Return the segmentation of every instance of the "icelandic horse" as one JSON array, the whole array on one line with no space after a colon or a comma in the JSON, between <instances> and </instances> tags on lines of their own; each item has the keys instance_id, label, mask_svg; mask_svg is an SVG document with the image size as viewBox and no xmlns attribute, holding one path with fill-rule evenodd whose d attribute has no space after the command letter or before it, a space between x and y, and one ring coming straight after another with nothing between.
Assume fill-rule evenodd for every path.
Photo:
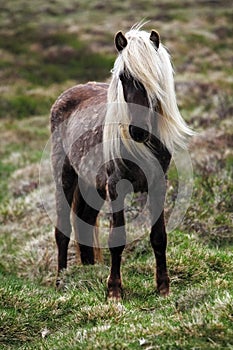
<instances>
[{"instance_id":1,"label":"icelandic horse","mask_svg":"<svg viewBox=\"0 0 233 350\"><path fill-rule=\"evenodd\" d=\"M107 296L118 301L122 295L121 259L126 243L124 208L124 197L130 189L136 192L145 192L149 195L151 218L150 240L156 260L155 278L159 294L166 296L169 292L169 279L166 260L167 238L164 219L165 179L173 151L176 147L185 148L187 137L193 134L181 116L177 106L174 84L173 71L169 54L160 41L160 37L157 31L153 30L149 33L138 27L133 28L125 34L118 32L115 37L115 45L118 52L112 71L111 84L91 82L74 86L61 94L51 109L52 155L52 164L56 187L56 202L57 220L55 230L55 235L58 251L58 263L57 288L61 283L60 272L67 267L67 252L72 227L70 216L71 211L75 216L75 226L82 264L95 264L94 231L98 214L108 196L111 208L111 228L108 241L111 257L111 268L107 283ZM120 190L118 185L123 180L127 180L133 186L123 186ZM91 176L93 169L95 176Z\"/></svg>"}]
</instances>

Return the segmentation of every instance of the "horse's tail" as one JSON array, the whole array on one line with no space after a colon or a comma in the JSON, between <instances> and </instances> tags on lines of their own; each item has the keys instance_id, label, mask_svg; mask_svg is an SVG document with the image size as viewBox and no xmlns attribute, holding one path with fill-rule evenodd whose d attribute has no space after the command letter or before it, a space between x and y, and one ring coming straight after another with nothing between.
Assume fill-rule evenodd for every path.
<instances>
[{"instance_id":1,"label":"horse's tail","mask_svg":"<svg viewBox=\"0 0 233 350\"><path fill-rule=\"evenodd\" d=\"M74 192L72 206L72 224L74 232L76 242L77 262L79 264L81 264L81 258L79 246L78 241L78 236L79 238L78 232L77 215L80 202L80 197L79 199L80 194L78 186L77 186ZM93 245L95 262L103 262L103 259L101 250L99 242L99 234L98 219L97 217L96 224L93 229Z\"/></svg>"},{"instance_id":2,"label":"horse's tail","mask_svg":"<svg viewBox=\"0 0 233 350\"><path fill-rule=\"evenodd\" d=\"M74 191L72 204L71 213L71 220L74 233L75 242L76 252L76 260L78 265L82 264L81 263L81 256L78 241L78 230L77 217L78 199L78 187L76 187L75 191Z\"/></svg>"},{"instance_id":3,"label":"horse's tail","mask_svg":"<svg viewBox=\"0 0 233 350\"><path fill-rule=\"evenodd\" d=\"M103 258L102 253L100 246L99 237L99 221L97 216L96 224L94 228L94 251L95 261L98 262L103 262Z\"/></svg>"}]
</instances>

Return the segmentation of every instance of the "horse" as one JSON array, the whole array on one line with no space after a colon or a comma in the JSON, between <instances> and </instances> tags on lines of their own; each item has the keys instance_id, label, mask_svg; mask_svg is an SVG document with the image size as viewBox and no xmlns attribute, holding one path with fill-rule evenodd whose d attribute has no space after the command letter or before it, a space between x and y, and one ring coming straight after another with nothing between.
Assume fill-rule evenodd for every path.
<instances>
[{"instance_id":1,"label":"horse","mask_svg":"<svg viewBox=\"0 0 233 350\"><path fill-rule=\"evenodd\" d=\"M107 298L117 300L121 300L123 288L121 270L122 253L126 245L126 237L124 207L125 195L131 191L147 193L149 197L151 220L150 242L155 255L155 280L158 293L163 296L168 295L170 282L166 259L167 238L164 214L164 205L166 189L166 176L173 152L178 148L185 148L189 136L193 134L182 117L177 106L174 84L174 74L169 53L161 42L159 33L155 30L148 32L139 27L132 27L125 35L120 30L115 36L115 46L118 54L114 64L110 83L90 82L74 86L62 93L51 108L50 122L52 137L52 164L56 190L56 205L57 219L55 229L55 236L58 252L58 267L56 285L59 289L62 283L61 273L67 266L67 253L72 228L71 213L75 216L74 225L82 264L94 264L96 260L95 231L98 215L103 205L108 198L111 208L111 222L108 243L111 259L110 273L107 282Z\"/></svg>"}]
</instances>

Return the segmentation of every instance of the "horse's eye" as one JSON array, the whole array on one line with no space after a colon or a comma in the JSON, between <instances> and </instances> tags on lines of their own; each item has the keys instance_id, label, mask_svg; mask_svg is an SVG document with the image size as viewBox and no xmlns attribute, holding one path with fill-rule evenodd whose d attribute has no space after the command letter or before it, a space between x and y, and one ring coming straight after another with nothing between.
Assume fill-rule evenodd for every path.
<instances>
[{"instance_id":1,"label":"horse's eye","mask_svg":"<svg viewBox=\"0 0 233 350\"><path fill-rule=\"evenodd\" d=\"M124 79L124 73L121 73L119 76L120 80L123 81Z\"/></svg>"},{"instance_id":2,"label":"horse's eye","mask_svg":"<svg viewBox=\"0 0 233 350\"><path fill-rule=\"evenodd\" d=\"M145 89L142 83L141 84L138 80L134 80L134 85L136 89L141 91L145 91Z\"/></svg>"},{"instance_id":3,"label":"horse's eye","mask_svg":"<svg viewBox=\"0 0 233 350\"><path fill-rule=\"evenodd\" d=\"M123 82L127 81L125 80L129 80L129 79L125 73L121 73L119 76L120 80Z\"/></svg>"},{"instance_id":4,"label":"horse's eye","mask_svg":"<svg viewBox=\"0 0 233 350\"><path fill-rule=\"evenodd\" d=\"M123 84L129 84L129 86L134 86L136 90L138 90L142 92L145 92L145 89L142 83L125 72L122 72L119 76L120 79Z\"/></svg>"}]
</instances>

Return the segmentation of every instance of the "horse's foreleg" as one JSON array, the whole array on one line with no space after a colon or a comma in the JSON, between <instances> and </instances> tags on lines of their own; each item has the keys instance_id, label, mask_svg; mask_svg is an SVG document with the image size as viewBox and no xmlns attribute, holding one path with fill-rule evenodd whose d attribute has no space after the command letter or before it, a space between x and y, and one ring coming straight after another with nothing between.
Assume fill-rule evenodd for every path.
<instances>
[{"instance_id":1,"label":"horse's foreleg","mask_svg":"<svg viewBox=\"0 0 233 350\"><path fill-rule=\"evenodd\" d=\"M112 228L111 230L108 243L111 255L111 268L107 286L108 290L108 298L111 299L120 300L122 296L122 287L121 270L120 272L121 265L121 261L122 253L124 249L126 241L126 237L124 225L124 211L120 211L113 214Z\"/></svg>"},{"instance_id":2,"label":"horse's foreleg","mask_svg":"<svg viewBox=\"0 0 233 350\"><path fill-rule=\"evenodd\" d=\"M166 256L167 236L165 226L164 215L163 211L160 216L156 222L152 227L150 237L151 244L153 248L155 256L156 262L156 274L155 272L156 277L157 289L160 294L165 296L169 294L169 278L167 269Z\"/></svg>"},{"instance_id":3,"label":"horse's foreleg","mask_svg":"<svg viewBox=\"0 0 233 350\"><path fill-rule=\"evenodd\" d=\"M107 287L107 295L109 299L120 300L122 296L121 263L122 253L125 247L126 241L125 225L124 212L124 202L125 196L127 192L127 187L125 187L125 183L121 181L121 187L117 186L118 182L120 184L118 176L111 176L108 182L108 191L111 202L112 212L112 216L111 229L108 242L109 247L111 256L111 265L110 274L108 278Z\"/></svg>"}]
</instances>

